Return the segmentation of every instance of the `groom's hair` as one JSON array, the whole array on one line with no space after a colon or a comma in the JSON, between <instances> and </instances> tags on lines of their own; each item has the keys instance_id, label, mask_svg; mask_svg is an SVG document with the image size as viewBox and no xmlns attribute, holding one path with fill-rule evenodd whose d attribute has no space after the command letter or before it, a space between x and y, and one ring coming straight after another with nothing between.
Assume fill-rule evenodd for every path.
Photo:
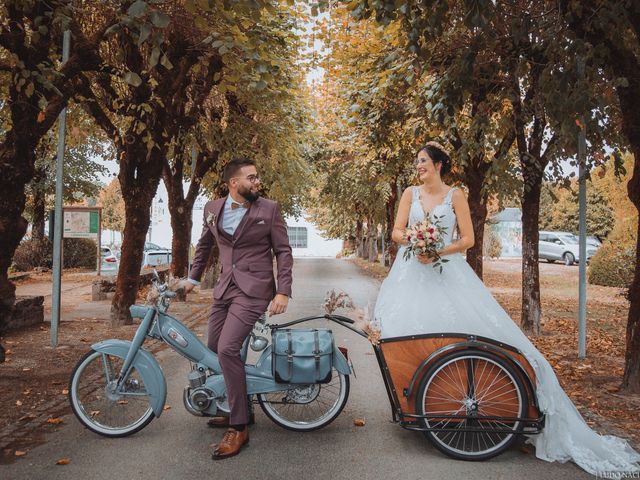
<instances>
[{"instance_id":1,"label":"groom's hair","mask_svg":"<svg viewBox=\"0 0 640 480\"><path fill-rule=\"evenodd\" d=\"M239 171L246 166L256 166L255 160L245 157L241 158L237 158L232 160L224 167L223 176L223 181L229 183L230 179L238 175Z\"/></svg>"}]
</instances>

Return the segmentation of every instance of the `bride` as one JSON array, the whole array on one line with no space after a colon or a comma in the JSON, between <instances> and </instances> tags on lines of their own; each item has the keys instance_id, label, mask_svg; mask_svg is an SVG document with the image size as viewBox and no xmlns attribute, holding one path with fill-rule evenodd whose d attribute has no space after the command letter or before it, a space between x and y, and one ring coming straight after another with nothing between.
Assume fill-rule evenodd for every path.
<instances>
[{"instance_id":1,"label":"bride","mask_svg":"<svg viewBox=\"0 0 640 480\"><path fill-rule=\"evenodd\" d=\"M392 237L401 246L391 270L381 286L375 308L374 317L380 322L382 338L442 332L456 332L479 335L504 342L519 349L535 370L537 378L537 392L539 406L546 416L545 427L540 434L530 436L527 440L535 446L537 458L549 461L573 461L591 474L606 472L638 472L640 457L624 440L611 436L601 436L590 429L560 385L551 366L501 307L465 260L462 254L475 243L467 199L461 190L447 186L440 177L451 169L451 161L444 148L436 142L430 142L420 150L414 163L421 185L407 188L401 197ZM446 227L445 247L438 253L448 260L443 266L442 272L431 265L432 259L425 256L412 257L408 260L403 259L407 226L420 222L433 215L439 217L441 226ZM460 237L454 241L452 236L457 227Z\"/></svg>"}]
</instances>

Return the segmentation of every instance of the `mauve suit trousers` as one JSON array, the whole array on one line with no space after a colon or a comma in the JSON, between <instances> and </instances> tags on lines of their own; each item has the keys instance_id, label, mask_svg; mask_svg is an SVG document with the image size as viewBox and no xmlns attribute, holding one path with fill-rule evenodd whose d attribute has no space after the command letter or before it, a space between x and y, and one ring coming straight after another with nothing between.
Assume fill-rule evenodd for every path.
<instances>
[{"instance_id":1,"label":"mauve suit trousers","mask_svg":"<svg viewBox=\"0 0 640 480\"><path fill-rule=\"evenodd\" d=\"M249 297L240 290L235 284L231 283L220 298L214 300L208 323L208 347L217 354L223 371L231 413L229 424L234 425L248 424L249 416L245 370L245 365L239 354L245 338L249 335L260 316L267 308L270 301L261 298Z\"/></svg>"}]
</instances>

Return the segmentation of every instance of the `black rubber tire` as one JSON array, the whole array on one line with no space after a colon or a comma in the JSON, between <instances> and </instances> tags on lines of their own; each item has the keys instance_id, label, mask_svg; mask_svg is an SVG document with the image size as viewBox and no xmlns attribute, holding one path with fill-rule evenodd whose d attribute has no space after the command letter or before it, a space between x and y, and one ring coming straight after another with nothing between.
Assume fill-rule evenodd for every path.
<instances>
[{"instance_id":1,"label":"black rubber tire","mask_svg":"<svg viewBox=\"0 0 640 480\"><path fill-rule=\"evenodd\" d=\"M498 355L488 352L467 349L451 353L436 361L423 376L418 389L416 399L416 412L420 415L428 414L425 410L424 397L432 377L437 374L442 367L454 361L466 358L477 358L486 359L497 364L509 374L521 398L520 418L525 418L528 410L528 402L527 391L514 367L507 361ZM519 421L514 429L514 433L496 449L483 453L477 453L469 454L460 452L448 447L439 438L434 431L424 431L423 433L438 450L451 458L468 461L483 461L494 457L500 454L510 447L524 427L524 422ZM427 419L418 419L422 427L429 427Z\"/></svg>"},{"instance_id":2,"label":"black rubber tire","mask_svg":"<svg viewBox=\"0 0 640 480\"><path fill-rule=\"evenodd\" d=\"M109 431L106 429L101 429L96 425L93 424L79 408L74 400L77 395L74 381L79 369L84 366L85 361L90 357L98 353L93 350L89 350L79 361L75 366L69 381L68 392L68 396L72 411L83 426L97 434L110 438L120 438L132 435L143 429L155 418L155 415L152 410L141 423L132 429L119 432L117 430Z\"/></svg>"},{"instance_id":3,"label":"black rubber tire","mask_svg":"<svg viewBox=\"0 0 640 480\"><path fill-rule=\"evenodd\" d=\"M335 420L339 416L347 402L350 390L350 380L349 376L338 372L334 370L333 375L336 376L340 376L344 382L344 396L337 409L331 416L320 424L315 426L302 428L285 423L275 416L266 404L270 403L264 396L263 394L257 394L258 401L263 411L268 418L276 424L285 429L298 432L308 432L318 430L325 427ZM319 388L323 388L321 384Z\"/></svg>"},{"instance_id":4,"label":"black rubber tire","mask_svg":"<svg viewBox=\"0 0 640 480\"><path fill-rule=\"evenodd\" d=\"M564 263L566 266L570 266L574 264L575 262L575 256L570 252L565 252L563 255L563 259Z\"/></svg>"}]
</instances>

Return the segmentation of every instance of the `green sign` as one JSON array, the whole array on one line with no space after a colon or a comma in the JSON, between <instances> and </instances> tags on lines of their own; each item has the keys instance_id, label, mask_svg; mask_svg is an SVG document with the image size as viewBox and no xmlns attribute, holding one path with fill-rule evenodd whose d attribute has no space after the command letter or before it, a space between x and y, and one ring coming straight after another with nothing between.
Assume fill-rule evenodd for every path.
<instances>
[{"instance_id":1,"label":"green sign","mask_svg":"<svg viewBox=\"0 0 640 480\"><path fill-rule=\"evenodd\" d=\"M65 210L64 211L63 236L65 238L88 238L97 240L99 232L99 211L79 210Z\"/></svg>"},{"instance_id":2,"label":"green sign","mask_svg":"<svg viewBox=\"0 0 640 480\"><path fill-rule=\"evenodd\" d=\"M99 217L98 212L90 212L90 228L89 226L90 233L98 235Z\"/></svg>"}]
</instances>

